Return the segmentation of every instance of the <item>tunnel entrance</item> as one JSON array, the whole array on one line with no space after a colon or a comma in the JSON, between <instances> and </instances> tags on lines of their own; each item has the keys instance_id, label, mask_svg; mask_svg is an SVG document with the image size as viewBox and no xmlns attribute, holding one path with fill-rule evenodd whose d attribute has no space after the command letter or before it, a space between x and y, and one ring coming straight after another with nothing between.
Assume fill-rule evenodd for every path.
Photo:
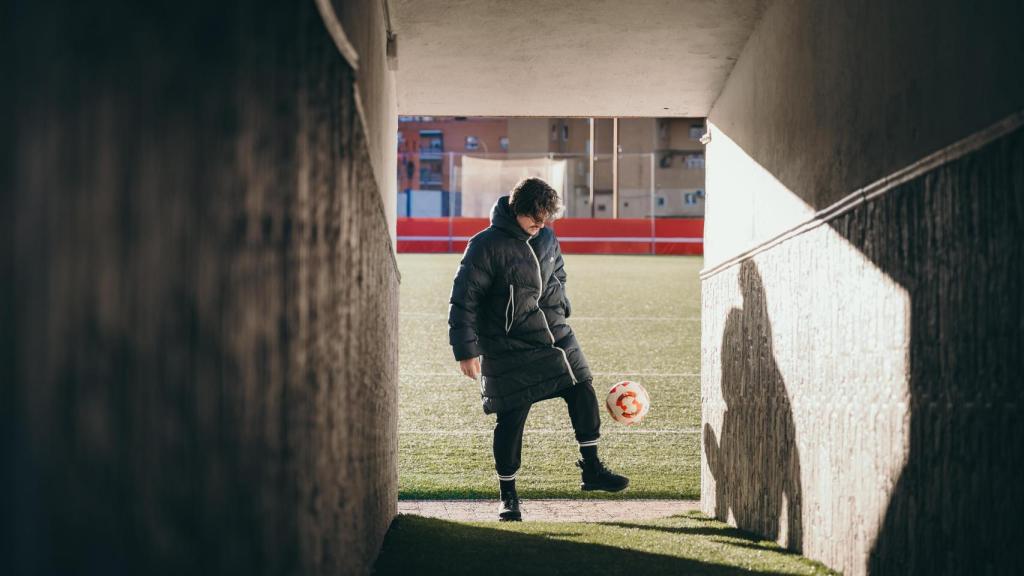
<instances>
[{"instance_id":1,"label":"tunnel entrance","mask_svg":"<svg viewBox=\"0 0 1024 576\"><path fill-rule=\"evenodd\" d=\"M796 572L826 572L819 566L697 512L702 480L701 299L704 119L539 119L403 117L399 121L397 260L401 275L399 326L398 513L374 570L381 574L440 571L470 573L480 566L506 573L563 573L579 566L604 566L605 557L643 563L645 573L729 572L738 566L787 566ZM638 426L619 425L600 407L599 459L631 480L625 492L581 492L581 472L573 465L586 449L573 423L573 403L552 397L530 405L513 478L527 523L495 524L499 491L507 488L508 477L499 476L499 425L481 409L482 385L462 374L449 340L450 299L454 300L453 279L470 253L466 242L490 224L492 207L524 177L543 178L559 192L565 212L549 225L559 240L564 266L563 286L572 305L561 304L593 377L573 387L592 385L600 405L611 387L626 380L642 383L652 397L650 413ZM508 550L511 545L543 551L520 564L496 567L487 550ZM434 556L419 551L443 547L458 564L439 566ZM733 429L720 445L726 453L737 448ZM515 311L512 297L537 298L509 287L509 307ZM565 530L550 531L552 521ZM611 142L601 142L602 128Z\"/></svg>"},{"instance_id":2,"label":"tunnel entrance","mask_svg":"<svg viewBox=\"0 0 1024 576\"><path fill-rule=\"evenodd\" d=\"M601 413L600 457L633 479L627 491L615 497L698 499L700 494L700 270L702 266L703 165L703 118L485 118L412 116L399 118L398 189L398 262L403 278L400 301L399 499L494 499L498 492L492 449L494 417L482 413L479 386L459 372L448 338L449 294L468 238L488 226L492 205L523 177L541 177L558 191L565 211L551 225L565 255L566 290L573 307L568 321L590 366ZM580 498L577 443L563 401L533 404L527 419L518 482L519 494L526 498ZM644 385L653 398L651 411L642 424L627 427L612 420L603 407L606 392L624 379Z\"/></svg>"}]
</instances>

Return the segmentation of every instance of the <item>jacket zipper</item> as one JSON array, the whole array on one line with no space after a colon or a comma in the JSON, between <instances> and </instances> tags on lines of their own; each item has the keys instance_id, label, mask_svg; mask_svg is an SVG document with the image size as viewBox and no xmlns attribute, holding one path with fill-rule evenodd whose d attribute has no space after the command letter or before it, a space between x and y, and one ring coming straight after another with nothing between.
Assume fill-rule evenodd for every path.
<instances>
[{"instance_id":1,"label":"jacket zipper","mask_svg":"<svg viewBox=\"0 0 1024 576\"><path fill-rule=\"evenodd\" d=\"M573 372L564 349L555 346L555 340L542 309L540 310L544 321L547 332L551 341L551 346L560 351L571 378L574 385L577 384L577 380ZM540 285L540 291L538 295L538 310L539 308L539 300L543 295L544 289L543 278L539 259L529 243L529 238L525 241L529 251L535 262L537 269L538 278Z\"/></svg>"},{"instance_id":2,"label":"jacket zipper","mask_svg":"<svg viewBox=\"0 0 1024 576\"><path fill-rule=\"evenodd\" d=\"M557 277L558 276L552 276L555 280L563 290L563 297L565 293L564 290L564 286L561 282ZM564 310L566 308L565 305L564 300L562 304Z\"/></svg>"},{"instance_id":3,"label":"jacket zipper","mask_svg":"<svg viewBox=\"0 0 1024 576\"><path fill-rule=\"evenodd\" d=\"M514 301L514 286L510 283L509 288L510 296L505 312L505 329L507 335L514 321L515 304Z\"/></svg>"}]
</instances>

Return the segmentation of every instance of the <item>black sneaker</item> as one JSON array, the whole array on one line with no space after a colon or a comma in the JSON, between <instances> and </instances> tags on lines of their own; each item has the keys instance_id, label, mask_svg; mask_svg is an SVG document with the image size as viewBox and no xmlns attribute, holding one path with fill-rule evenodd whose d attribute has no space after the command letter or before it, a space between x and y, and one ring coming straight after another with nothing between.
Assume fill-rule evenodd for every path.
<instances>
[{"instance_id":1,"label":"black sneaker","mask_svg":"<svg viewBox=\"0 0 1024 576\"><path fill-rule=\"evenodd\" d=\"M501 501L499 507L499 521L522 521L519 499L516 492L510 492L508 493L502 493L500 497Z\"/></svg>"},{"instance_id":2,"label":"black sneaker","mask_svg":"<svg viewBox=\"0 0 1024 576\"><path fill-rule=\"evenodd\" d=\"M589 461L580 459L576 462L576 466L582 470L582 476L581 489L585 491L601 490L611 492L617 492L623 490L628 486L629 480L627 477L613 473L605 467L603 463L598 460Z\"/></svg>"}]
</instances>

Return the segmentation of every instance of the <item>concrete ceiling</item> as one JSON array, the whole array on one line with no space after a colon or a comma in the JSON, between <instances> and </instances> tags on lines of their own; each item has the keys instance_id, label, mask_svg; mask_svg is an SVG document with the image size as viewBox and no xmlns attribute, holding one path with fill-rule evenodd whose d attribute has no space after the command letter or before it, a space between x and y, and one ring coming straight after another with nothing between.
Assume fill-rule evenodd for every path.
<instances>
[{"instance_id":1,"label":"concrete ceiling","mask_svg":"<svg viewBox=\"0 0 1024 576\"><path fill-rule=\"evenodd\" d=\"M397 36L397 95L400 115L537 116L706 116L763 10L760 0L387 0L394 32Z\"/></svg>"}]
</instances>

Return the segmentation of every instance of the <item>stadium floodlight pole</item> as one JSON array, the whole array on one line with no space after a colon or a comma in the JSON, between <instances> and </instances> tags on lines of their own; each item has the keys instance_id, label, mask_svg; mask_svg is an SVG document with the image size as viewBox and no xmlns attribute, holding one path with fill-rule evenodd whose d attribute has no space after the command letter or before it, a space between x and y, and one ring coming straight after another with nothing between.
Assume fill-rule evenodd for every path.
<instances>
[{"instance_id":1,"label":"stadium floodlight pole","mask_svg":"<svg viewBox=\"0 0 1024 576\"><path fill-rule=\"evenodd\" d=\"M589 193L590 215L591 219L596 217L595 204L595 191L594 187L595 183L595 119L591 116L589 119L589 140L590 144L589 155Z\"/></svg>"},{"instance_id":2,"label":"stadium floodlight pole","mask_svg":"<svg viewBox=\"0 0 1024 576\"><path fill-rule=\"evenodd\" d=\"M613 122L612 171L612 207L613 211L612 215L613 219L619 218L619 125L619 117L614 117Z\"/></svg>"}]
</instances>

